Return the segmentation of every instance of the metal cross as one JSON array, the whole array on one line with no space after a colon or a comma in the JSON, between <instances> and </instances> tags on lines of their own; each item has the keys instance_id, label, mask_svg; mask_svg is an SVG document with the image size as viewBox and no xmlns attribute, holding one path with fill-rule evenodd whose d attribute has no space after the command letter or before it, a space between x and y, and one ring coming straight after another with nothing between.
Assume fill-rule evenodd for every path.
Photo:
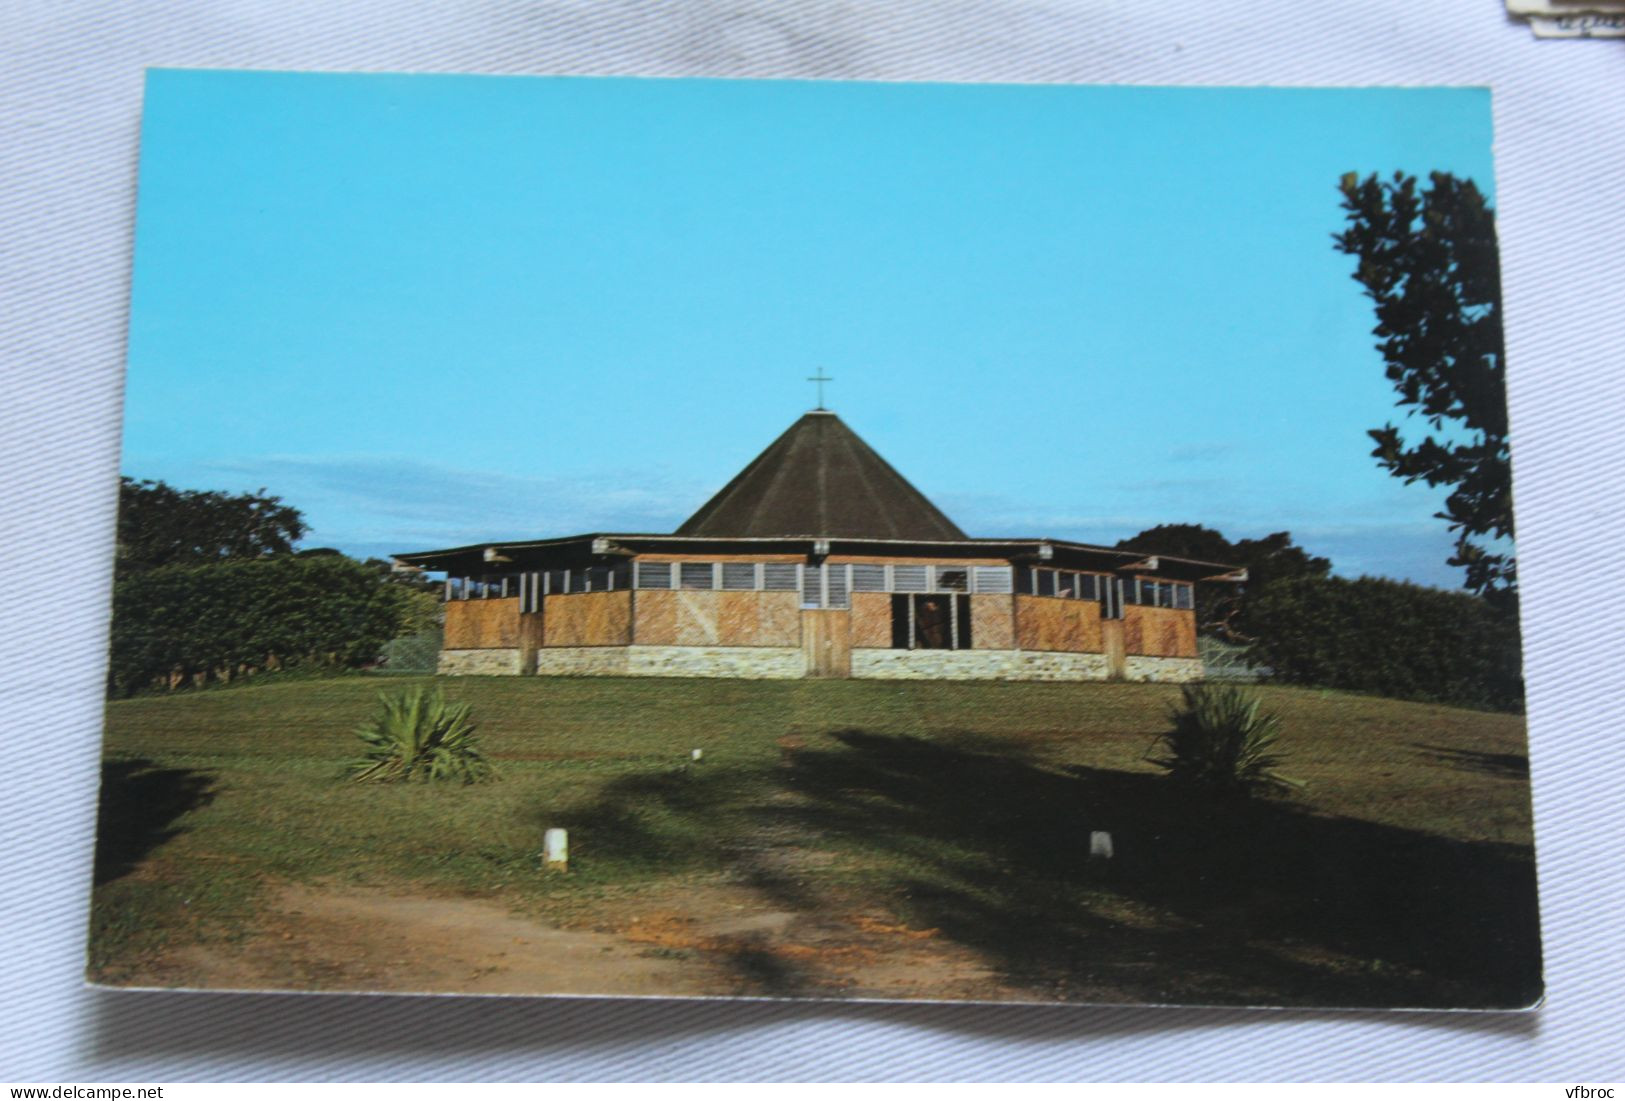
<instances>
[{"instance_id":1,"label":"metal cross","mask_svg":"<svg viewBox=\"0 0 1625 1101\"><path fill-rule=\"evenodd\" d=\"M818 403L816 408L820 410L824 410L824 383L830 381L834 381L833 377L826 376L823 371L822 367L819 367L815 376L808 377L807 381L812 381L816 383L818 387Z\"/></svg>"}]
</instances>

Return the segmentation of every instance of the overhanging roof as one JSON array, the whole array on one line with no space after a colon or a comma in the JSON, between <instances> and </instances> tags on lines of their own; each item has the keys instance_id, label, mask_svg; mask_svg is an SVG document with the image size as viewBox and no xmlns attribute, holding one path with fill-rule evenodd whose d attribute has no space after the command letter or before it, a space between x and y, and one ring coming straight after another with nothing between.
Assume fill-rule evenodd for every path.
<instances>
[{"instance_id":1,"label":"overhanging roof","mask_svg":"<svg viewBox=\"0 0 1625 1101\"><path fill-rule=\"evenodd\" d=\"M457 575L473 575L528 568L533 569L632 555L664 554L794 554L812 558L831 556L865 556L944 560L971 558L1002 558L1014 563L1110 572L1144 573L1177 580L1245 580L1245 571L1228 565L1162 555L1154 556L1063 540L1045 539L964 539L922 540L871 538L819 538L804 536L722 537L653 534L590 533L554 539L477 544L441 550L394 554L400 564Z\"/></svg>"}]
</instances>

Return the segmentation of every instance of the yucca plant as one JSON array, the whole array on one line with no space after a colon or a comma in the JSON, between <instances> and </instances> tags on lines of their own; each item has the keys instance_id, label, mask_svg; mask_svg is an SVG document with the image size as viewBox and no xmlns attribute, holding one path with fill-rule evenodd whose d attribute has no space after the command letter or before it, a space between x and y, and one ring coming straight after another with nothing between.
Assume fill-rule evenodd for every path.
<instances>
[{"instance_id":1,"label":"yucca plant","mask_svg":"<svg viewBox=\"0 0 1625 1101\"><path fill-rule=\"evenodd\" d=\"M1199 790L1221 795L1248 796L1272 790L1301 787L1302 783L1276 771L1284 757L1274 750L1280 734L1280 717L1262 710L1258 695L1239 686L1227 684L1189 684L1182 687L1183 706L1170 711L1173 728L1162 736L1146 758L1168 772L1170 778ZM1162 756L1150 755L1160 749Z\"/></svg>"},{"instance_id":2,"label":"yucca plant","mask_svg":"<svg viewBox=\"0 0 1625 1101\"><path fill-rule=\"evenodd\" d=\"M432 694L419 687L401 693L380 693L381 712L355 732L368 746L364 756L350 765L350 779L357 781L387 782L452 780L471 783L497 778L494 767L481 755L474 733L477 725L470 721L470 706L462 703L448 703L437 688Z\"/></svg>"}]
</instances>

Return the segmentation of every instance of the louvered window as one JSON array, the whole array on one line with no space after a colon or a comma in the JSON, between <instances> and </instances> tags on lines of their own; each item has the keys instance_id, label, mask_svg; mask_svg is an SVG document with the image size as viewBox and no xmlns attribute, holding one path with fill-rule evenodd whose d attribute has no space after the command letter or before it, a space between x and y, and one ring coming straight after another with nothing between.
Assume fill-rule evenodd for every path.
<instances>
[{"instance_id":1,"label":"louvered window","mask_svg":"<svg viewBox=\"0 0 1625 1101\"><path fill-rule=\"evenodd\" d=\"M880 592L885 591L885 567L880 565L852 565L851 570L851 591Z\"/></svg>"},{"instance_id":2,"label":"louvered window","mask_svg":"<svg viewBox=\"0 0 1625 1101\"><path fill-rule=\"evenodd\" d=\"M684 589L708 590L715 587L715 572L713 563L694 563L686 562L680 564L680 587Z\"/></svg>"},{"instance_id":3,"label":"louvered window","mask_svg":"<svg viewBox=\"0 0 1625 1101\"><path fill-rule=\"evenodd\" d=\"M639 561L636 565L636 588L648 590L672 588L672 563L666 562Z\"/></svg>"},{"instance_id":4,"label":"louvered window","mask_svg":"<svg viewBox=\"0 0 1625 1101\"><path fill-rule=\"evenodd\" d=\"M929 586L928 570L926 566L898 565L892 567L893 575L893 592L925 592Z\"/></svg>"},{"instance_id":5,"label":"louvered window","mask_svg":"<svg viewBox=\"0 0 1625 1101\"><path fill-rule=\"evenodd\" d=\"M990 566L979 566L972 569L974 591L978 593L1010 593L1012 589L1012 567Z\"/></svg>"},{"instance_id":6,"label":"louvered window","mask_svg":"<svg viewBox=\"0 0 1625 1101\"><path fill-rule=\"evenodd\" d=\"M722 568L722 588L726 590L753 590L757 588L757 566L753 563L723 563Z\"/></svg>"},{"instance_id":7,"label":"louvered window","mask_svg":"<svg viewBox=\"0 0 1625 1101\"><path fill-rule=\"evenodd\" d=\"M827 580L827 608L848 608L850 604L848 594L848 571L850 567L845 565L828 565L824 567Z\"/></svg>"},{"instance_id":8,"label":"louvered window","mask_svg":"<svg viewBox=\"0 0 1625 1101\"><path fill-rule=\"evenodd\" d=\"M822 606L823 570L822 566L805 566L802 571L801 608L806 609L814 609Z\"/></svg>"},{"instance_id":9,"label":"louvered window","mask_svg":"<svg viewBox=\"0 0 1625 1101\"><path fill-rule=\"evenodd\" d=\"M763 587L768 590L777 591L795 591L798 587L798 565L793 563L768 563L763 565Z\"/></svg>"},{"instance_id":10,"label":"louvered window","mask_svg":"<svg viewBox=\"0 0 1625 1101\"><path fill-rule=\"evenodd\" d=\"M932 569L935 575L935 587L936 591L957 592L967 592L969 587L969 577L967 569L939 566Z\"/></svg>"}]
</instances>

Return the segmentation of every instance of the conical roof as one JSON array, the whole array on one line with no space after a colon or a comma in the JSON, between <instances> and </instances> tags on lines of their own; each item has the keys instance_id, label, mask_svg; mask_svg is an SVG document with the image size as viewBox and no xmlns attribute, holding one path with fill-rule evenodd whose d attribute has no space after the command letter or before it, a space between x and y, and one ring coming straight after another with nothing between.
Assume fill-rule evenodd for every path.
<instances>
[{"instance_id":1,"label":"conical roof","mask_svg":"<svg viewBox=\"0 0 1625 1101\"><path fill-rule=\"evenodd\" d=\"M802 416L675 532L681 536L731 538L793 536L939 541L967 539L966 535L832 412L816 409Z\"/></svg>"}]
</instances>

